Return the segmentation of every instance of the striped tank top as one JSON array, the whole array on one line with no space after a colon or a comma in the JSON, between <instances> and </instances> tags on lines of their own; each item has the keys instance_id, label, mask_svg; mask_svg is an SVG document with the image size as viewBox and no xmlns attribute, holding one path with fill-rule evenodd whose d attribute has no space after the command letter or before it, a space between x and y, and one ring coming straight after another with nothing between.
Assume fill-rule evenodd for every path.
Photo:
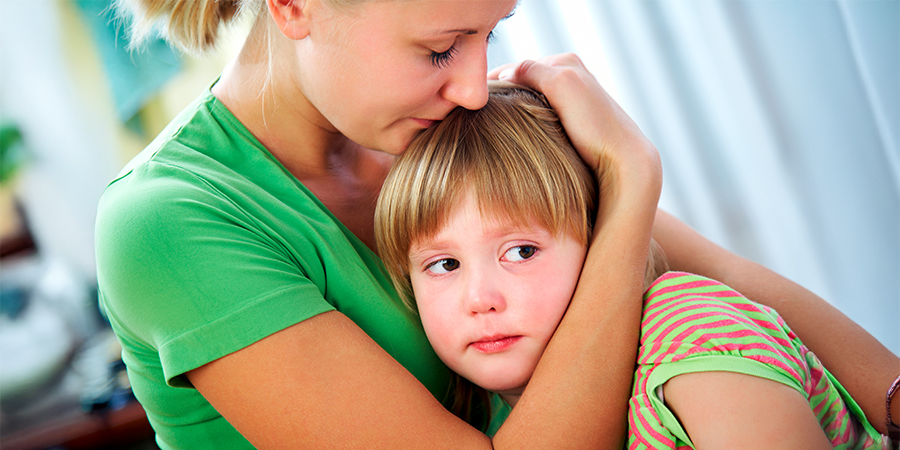
<instances>
[{"instance_id":1,"label":"striped tank top","mask_svg":"<svg viewBox=\"0 0 900 450\"><path fill-rule=\"evenodd\" d=\"M827 437L835 449L889 449L889 440L880 434L869 424L860 408L811 351L807 349L779 315L771 308L752 302L722 283L693 274L669 272L655 281L644 294L644 311L635 380L629 405L629 449L683 449L694 448L686 432L658 394L658 388L671 378L681 374L708 371L729 371L761 377L782 383L796 389L807 398Z\"/></svg>"}]
</instances>

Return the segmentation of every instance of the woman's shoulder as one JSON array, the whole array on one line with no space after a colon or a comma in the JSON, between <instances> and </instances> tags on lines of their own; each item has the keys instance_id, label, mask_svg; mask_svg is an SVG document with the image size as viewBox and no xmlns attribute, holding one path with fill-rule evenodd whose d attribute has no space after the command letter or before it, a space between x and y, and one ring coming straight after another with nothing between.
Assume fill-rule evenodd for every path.
<instances>
[{"instance_id":1,"label":"woman's shoulder","mask_svg":"<svg viewBox=\"0 0 900 450\"><path fill-rule=\"evenodd\" d=\"M140 178L134 175L138 169L145 169L149 166L163 166L176 167L188 172L202 173L218 168L236 168L234 159L241 161L245 158L235 157L241 153L265 153L265 149L239 121L207 89L171 120L143 150L129 161L110 184L114 185L123 179ZM145 173L143 181L153 180Z\"/></svg>"},{"instance_id":2,"label":"woman's shoulder","mask_svg":"<svg viewBox=\"0 0 900 450\"><path fill-rule=\"evenodd\" d=\"M293 213L317 211L321 208L310 194L227 109L207 89L171 121L144 150L133 158L107 186L101 199L99 219L122 218L132 212L144 218L191 215L208 207L250 217L278 210L290 204Z\"/></svg>"}]
</instances>

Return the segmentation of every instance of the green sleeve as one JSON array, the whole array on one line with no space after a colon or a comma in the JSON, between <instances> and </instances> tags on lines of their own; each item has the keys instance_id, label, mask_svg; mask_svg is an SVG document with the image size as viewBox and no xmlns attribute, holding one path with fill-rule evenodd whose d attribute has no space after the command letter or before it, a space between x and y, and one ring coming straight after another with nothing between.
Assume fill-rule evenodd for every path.
<instances>
[{"instance_id":1,"label":"green sleeve","mask_svg":"<svg viewBox=\"0 0 900 450\"><path fill-rule=\"evenodd\" d=\"M185 372L240 349L269 335L317 314L333 309L297 263L290 259L298 257L280 249L277 241L265 235L249 216L190 174L174 167L150 163L136 170L155 170L154 183L143 183L132 189L113 185L104 196L97 227L99 275L108 314L129 334L157 348L167 382L173 386L186 385ZM127 192L127 196L117 197L118 189Z\"/></svg>"}]
</instances>

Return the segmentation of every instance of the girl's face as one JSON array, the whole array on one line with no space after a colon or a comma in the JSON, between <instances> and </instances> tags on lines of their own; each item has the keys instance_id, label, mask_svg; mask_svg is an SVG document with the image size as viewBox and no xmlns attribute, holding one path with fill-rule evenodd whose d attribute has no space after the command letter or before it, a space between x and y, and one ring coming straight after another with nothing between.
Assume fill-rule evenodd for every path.
<instances>
[{"instance_id":1,"label":"girl's face","mask_svg":"<svg viewBox=\"0 0 900 450\"><path fill-rule=\"evenodd\" d=\"M487 71L486 52L489 36L496 24L511 13L517 0L404 0L400 1L367 1L342 12L324 4L315 9L309 35L296 44L300 62L297 71L299 88L321 116L321 127L340 133L363 146L396 154L401 154L418 132L443 118L457 105L472 109L482 108L487 100L486 75Z\"/></svg>"},{"instance_id":2,"label":"girl's face","mask_svg":"<svg viewBox=\"0 0 900 450\"><path fill-rule=\"evenodd\" d=\"M410 249L410 276L419 313L428 339L442 360L453 370L474 383L501 394L513 404L523 391L567 307L575 288L586 253L586 247L568 235L556 237L542 228L482 216L472 195L468 195L452 212L443 228L432 237L416 241Z\"/></svg>"}]
</instances>

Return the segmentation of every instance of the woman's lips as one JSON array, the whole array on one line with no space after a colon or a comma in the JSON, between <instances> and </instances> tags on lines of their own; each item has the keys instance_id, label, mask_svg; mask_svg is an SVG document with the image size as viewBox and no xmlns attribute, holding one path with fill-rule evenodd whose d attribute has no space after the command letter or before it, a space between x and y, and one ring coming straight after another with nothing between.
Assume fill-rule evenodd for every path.
<instances>
[{"instance_id":1,"label":"woman's lips","mask_svg":"<svg viewBox=\"0 0 900 450\"><path fill-rule=\"evenodd\" d=\"M507 337L488 338L469 344L478 351L485 353L495 353L503 351L507 349L517 342L523 336L505 336Z\"/></svg>"},{"instance_id":2,"label":"woman's lips","mask_svg":"<svg viewBox=\"0 0 900 450\"><path fill-rule=\"evenodd\" d=\"M438 122L437 120L433 120L417 118L412 118L412 120L424 128L428 128Z\"/></svg>"}]
</instances>

